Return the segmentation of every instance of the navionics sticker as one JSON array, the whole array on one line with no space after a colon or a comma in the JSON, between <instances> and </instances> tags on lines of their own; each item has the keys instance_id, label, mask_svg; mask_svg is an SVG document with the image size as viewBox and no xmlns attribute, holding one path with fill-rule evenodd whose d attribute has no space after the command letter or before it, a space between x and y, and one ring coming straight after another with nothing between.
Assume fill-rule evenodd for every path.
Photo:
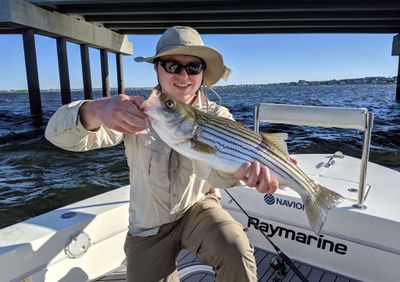
<instances>
[{"instance_id":1,"label":"navionics sticker","mask_svg":"<svg viewBox=\"0 0 400 282\"><path fill-rule=\"evenodd\" d=\"M302 202L298 202L284 199L277 197L276 197L273 195L265 195L264 197L264 201L269 205L276 205L285 206L291 208L293 208L299 210L304 210L304 205Z\"/></svg>"}]
</instances>

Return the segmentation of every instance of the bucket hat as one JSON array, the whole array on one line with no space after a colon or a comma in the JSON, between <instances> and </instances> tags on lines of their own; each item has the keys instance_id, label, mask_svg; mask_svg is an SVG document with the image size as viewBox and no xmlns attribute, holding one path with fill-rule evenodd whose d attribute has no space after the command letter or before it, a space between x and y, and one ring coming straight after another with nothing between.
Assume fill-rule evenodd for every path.
<instances>
[{"instance_id":1,"label":"bucket hat","mask_svg":"<svg viewBox=\"0 0 400 282\"><path fill-rule=\"evenodd\" d=\"M198 32L193 28L186 26L174 26L169 28L163 33L158 42L156 48L156 54L151 57L136 57L135 62L143 62L154 63L154 59L168 55L189 55L201 58L206 64L206 68L203 75L203 81L206 85L210 86L216 83L223 75L225 70L222 55L215 49L205 46Z\"/></svg>"}]
</instances>

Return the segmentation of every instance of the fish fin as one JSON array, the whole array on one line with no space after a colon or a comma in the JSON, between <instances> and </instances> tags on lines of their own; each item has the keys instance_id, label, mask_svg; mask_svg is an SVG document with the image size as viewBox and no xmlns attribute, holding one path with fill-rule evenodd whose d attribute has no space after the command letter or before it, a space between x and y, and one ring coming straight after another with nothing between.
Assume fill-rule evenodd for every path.
<instances>
[{"instance_id":1,"label":"fish fin","mask_svg":"<svg viewBox=\"0 0 400 282\"><path fill-rule=\"evenodd\" d=\"M274 147L284 154L284 155L288 157L289 155L288 149L287 147L287 143L285 142L288 138L288 134L286 133L262 133L261 136L263 137L264 141L268 143L270 146Z\"/></svg>"},{"instance_id":2,"label":"fish fin","mask_svg":"<svg viewBox=\"0 0 400 282\"><path fill-rule=\"evenodd\" d=\"M216 151L215 148L200 141L193 139L191 141L191 145L193 149L198 151L211 154L215 152Z\"/></svg>"},{"instance_id":3,"label":"fish fin","mask_svg":"<svg viewBox=\"0 0 400 282\"><path fill-rule=\"evenodd\" d=\"M320 231L324 224L329 210L335 207L342 202L345 198L338 193L331 190L319 184L315 183L316 192L314 195L304 194L301 195L305 208L306 213L312 229L319 236Z\"/></svg>"}]
</instances>

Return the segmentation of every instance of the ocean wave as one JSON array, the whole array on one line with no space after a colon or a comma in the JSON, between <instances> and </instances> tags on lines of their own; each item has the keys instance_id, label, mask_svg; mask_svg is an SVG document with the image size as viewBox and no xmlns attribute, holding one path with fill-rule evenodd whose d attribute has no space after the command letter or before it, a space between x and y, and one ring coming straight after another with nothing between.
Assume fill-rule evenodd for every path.
<instances>
[{"instance_id":1,"label":"ocean wave","mask_svg":"<svg viewBox=\"0 0 400 282\"><path fill-rule=\"evenodd\" d=\"M59 93L42 93L44 114L42 118L31 117L29 113L29 103L27 95L20 94L0 95L0 101L10 100L6 103L0 103L0 228L67 204L128 184L129 176L123 144L110 148L82 153L69 152L56 147L47 141L43 136L46 123L50 116L60 105ZM400 104L394 102L394 86L377 86L365 85L347 86L260 86L216 88L222 98L223 105L229 108L236 120L251 128L253 127L253 111L255 103L290 103L295 104L367 108L374 112L375 120L371 144L370 161L400 171ZM356 130L347 130L284 125L273 125L261 123L261 132L285 132L289 134L288 146L291 153L333 153L340 150L345 154L356 157L361 157L363 133ZM134 95L147 96L149 90L129 90L127 94ZM82 99L83 93L74 91L73 100ZM101 97L101 91L93 93L95 97ZM210 94L213 99L218 100Z\"/></svg>"}]
</instances>

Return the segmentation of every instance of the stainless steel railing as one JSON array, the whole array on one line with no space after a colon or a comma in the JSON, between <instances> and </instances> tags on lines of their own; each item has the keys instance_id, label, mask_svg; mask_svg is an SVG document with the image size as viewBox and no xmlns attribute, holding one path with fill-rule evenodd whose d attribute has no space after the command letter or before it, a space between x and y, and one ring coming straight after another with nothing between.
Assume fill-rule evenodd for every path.
<instances>
[{"instance_id":1,"label":"stainless steel railing","mask_svg":"<svg viewBox=\"0 0 400 282\"><path fill-rule=\"evenodd\" d=\"M254 132L259 133L260 120L271 123L277 123L299 125L345 128L350 129L356 129L364 131L364 137L360 167L359 184L357 203L353 206L360 209L367 208L364 206L365 196L365 187L370 147L371 137L374 115L364 108L350 108L328 107L321 107L297 105L271 104L269 103L263 103L255 106L254 111Z\"/></svg>"}]
</instances>

